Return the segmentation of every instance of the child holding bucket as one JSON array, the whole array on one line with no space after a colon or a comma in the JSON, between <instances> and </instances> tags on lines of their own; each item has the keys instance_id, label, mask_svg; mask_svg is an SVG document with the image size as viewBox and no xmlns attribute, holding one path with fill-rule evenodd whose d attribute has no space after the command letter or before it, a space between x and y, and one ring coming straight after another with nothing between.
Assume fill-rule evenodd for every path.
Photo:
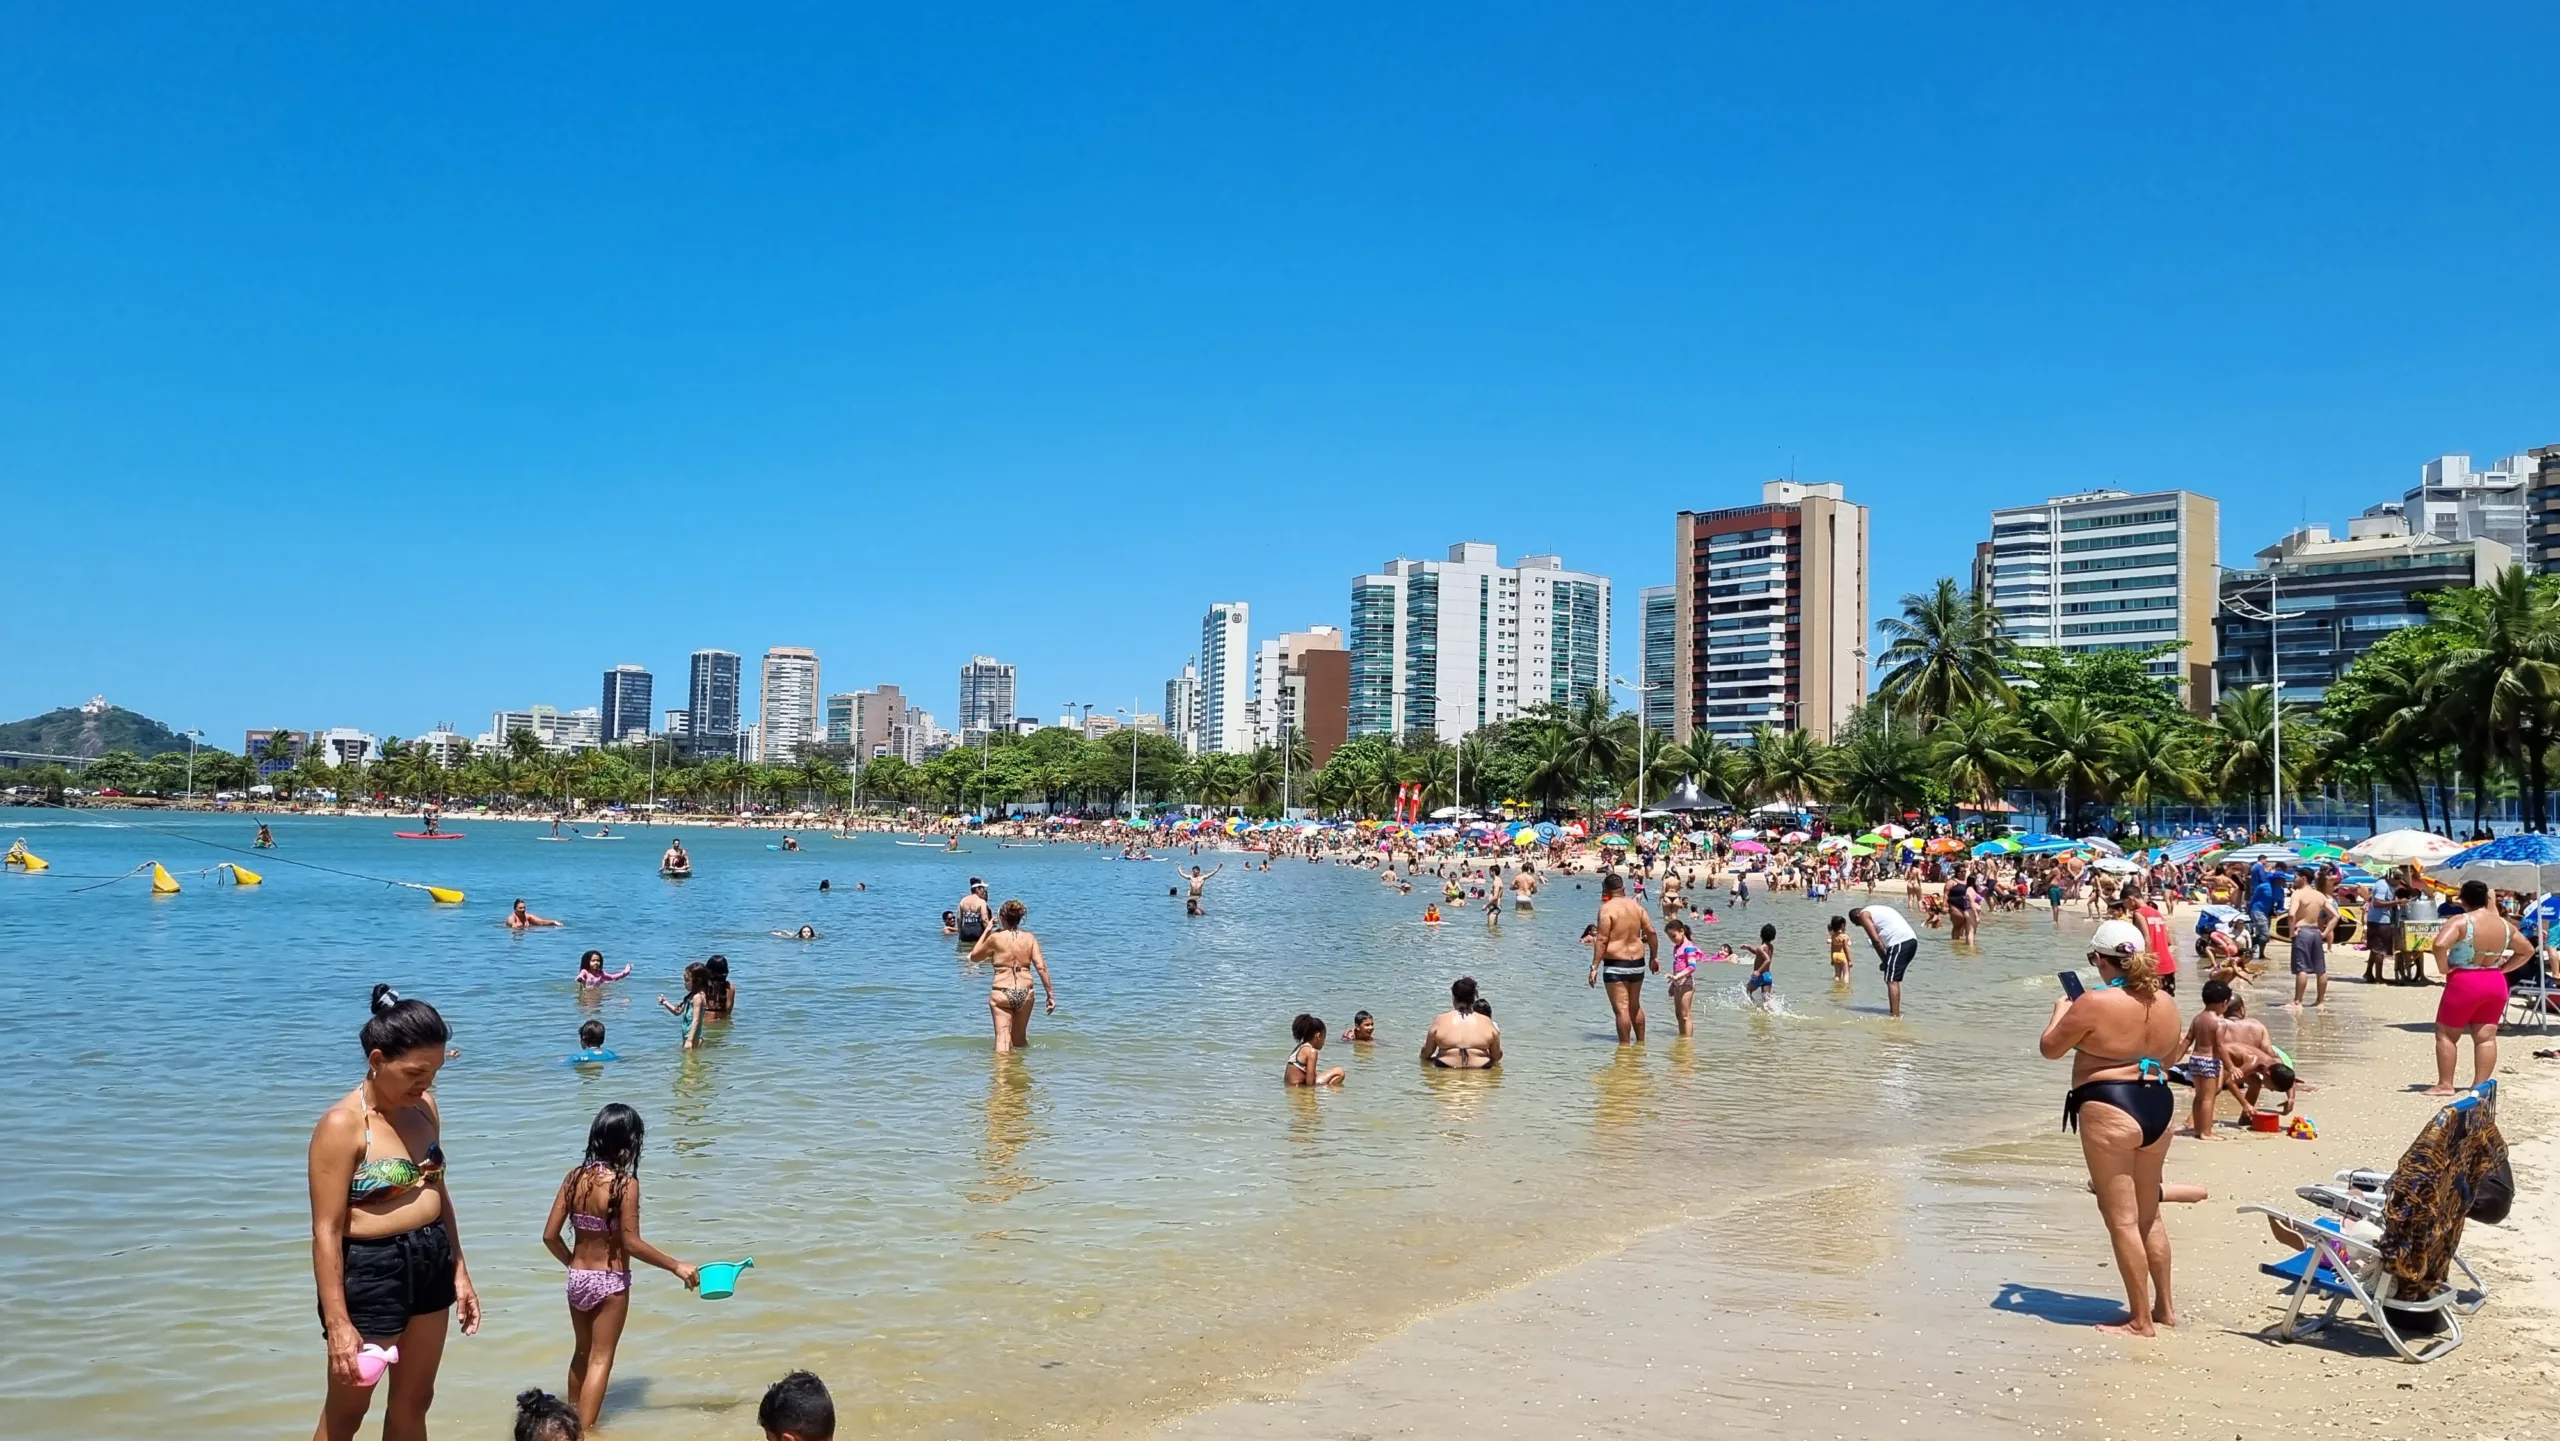
<instances>
[{"instance_id":1,"label":"child holding bucket","mask_svg":"<svg viewBox=\"0 0 2560 1441\"><path fill-rule=\"evenodd\" d=\"M645 1130L641 1117L627 1104L605 1105L593 1119L583 1161L563 1178L546 1222L543 1243L568 1269L566 1292L574 1341L565 1388L583 1427L593 1428L601 1409L617 1344L627 1319L631 1284L629 1259L635 1257L675 1274L688 1289L696 1284L698 1269L663 1253L641 1237L637 1171ZM574 1243L564 1243L560 1233L564 1223L571 1225Z\"/></svg>"}]
</instances>

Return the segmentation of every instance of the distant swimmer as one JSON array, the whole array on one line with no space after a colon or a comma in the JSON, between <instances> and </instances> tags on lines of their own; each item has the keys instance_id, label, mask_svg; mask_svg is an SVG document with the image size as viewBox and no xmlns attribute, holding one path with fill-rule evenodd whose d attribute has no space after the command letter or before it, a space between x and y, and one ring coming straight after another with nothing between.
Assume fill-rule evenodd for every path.
<instances>
[{"instance_id":1,"label":"distant swimmer","mask_svg":"<svg viewBox=\"0 0 2560 1441\"><path fill-rule=\"evenodd\" d=\"M520 930L561 926L561 921L540 916L530 912L524 899L516 898L504 922L510 929Z\"/></svg>"},{"instance_id":2,"label":"distant swimmer","mask_svg":"<svg viewBox=\"0 0 2560 1441\"><path fill-rule=\"evenodd\" d=\"M970 960L991 962L994 967L988 1003L994 1028L994 1049L999 1055L1027 1045L1034 975L1045 993L1046 1009L1053 1014L1056 1008L1054 986L1036 935L1021 928L1028 910L1019 899L1008 899L997 914L997 928L986 932L970 951Z\"/></svg>"},{"instance_id":3,"label":"distant swimmer","mask_svg":"<svg viewBox=\"0 0 2560 1441\"><path fill-rule=\"evenodd\" d=\"M781 840L781 847L784 851L791 852L799 851L801 847L796 835L785 833Z\"/></svg>"},{"instance_id":4,"label":"distant swimmer","mask_svg":"<svg viewBox=\"0 0 2560 1441\"><path fill-rule=\"evenodd\" d=\"M968 889L957 905L957 935L963 944L974 946L987 934L992 915L986 886L982 879L972 876Z\"/></svg>"},{"instance_id":5,"label":"distant swimmer","mask_svg":"<svg viewBox=\"0 0 2560 1441\"><path fill-rule=\"evenodd\" d=\"M809 941L819 938L819 933L811 926L805 924L795 931L776 930L768 933L778 938L793 939Z\"/></svg>"},{"instance_id":6,"label":"distant swimmer","mask_svg":"<svg viewBox=\"0 0 2560 1441\"><path fill-rule=\"evenodd\" d=\"M261 823L258 827L254 846L260 849L273 848L276 844L270 828L266 823Z\"/></svg>"},{"instance_id":7,"label":"distant swimmer","mask_svg":"<svg viewBox=\"0 0 2560 1441\"><path fill-rule=\"evenodd\" d=\"M1348 1073L1341 1067L1319 1070L1322 1049L1326 1039L1325 1022L1310 1013L1301 1013L1294 1019L1292 1029L1295 1045L1284 1067L1284 1084L1289 1087L1342 1086Z\"/></svg>"},{"instance_id":8,"label":"distant swimmer","mask_svg":"<svg viewBox=\"0 0 2560 1441\"><path fill-rule=\"evenodd\" d=\"M1489 1016L1478 1012L1478 985L1472 977L1461 977L1451 985L1452 1009L1434 1018L1421 1042L1420 1059L1425 1066L1448 1069L1482 1069L1496 1066L1503 1057L1500 1028Z\"/></svg>"},{"instance_id":9,"label":"distant swimmer","mask_svg":"<svg viewBox=\"0 0 2560 1441\"><path fill-rule=\"evenodd\" d=\"M600 986L608 982L624 979L632 973L632 967L628 964L619 972L607 972L604 968L604 959L601 951L590 949L581 956L576 979L581 986Z\"/></svg>"},{"instance_id":10,"label":"distant swimmer","mask_svg":"<svg viewBox=\"0 0 2560 1441\"><path fill-rule=\"evenodd\" d=\"M1366 1044L1376 1041L1375 1020L1368 1010L1361 1010L1356 1013L1351 1027L1341 1034L1340 1040L1357 1044Z\"/></svg>"},{"instance_id":11,"label":"distant swimmer","mask_svg":"<svg viewBox=\"0 0 2560 1441\"><path fill-rule=\"evenodd\" d=\"M1208 880L1223 870L1223 863L1204 874L1196 863L1185 878L1188 884L1189 892L1186 904L1186 913L1194 916L1203 914L1202 904L1204 888Z\"/></svg>"},{"instance_id":12,"label":"distant swimmer","mask_svg":"<svg viewBox=\"0 0 2560 1441\"><path fill-rule=\"evenodd\" d=\"M690 875L691 863L681 840L672 840L661 858L661 872L668 875Z\"/></svg>"}]
</instances>

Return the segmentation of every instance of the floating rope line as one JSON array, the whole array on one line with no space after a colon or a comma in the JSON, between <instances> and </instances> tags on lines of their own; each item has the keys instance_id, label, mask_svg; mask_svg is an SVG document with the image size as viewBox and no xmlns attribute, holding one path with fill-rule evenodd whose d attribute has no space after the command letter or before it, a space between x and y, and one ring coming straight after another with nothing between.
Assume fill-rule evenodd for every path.
<instances>
[{"instance_id":1,"label":"floating rope line","mask_svg":"<svg viewBox=\"0 0 2560 1441\"><path fill-rule=\"evenodd\" d=\"M272 848L260 850L232 845L157 826L142 824L129 827L252 858L262 864L279 863L362 881L425 892L438 903L460 904L467 898L461 890L368 875L310 862L299 861L279 854ZM98 885L75 888L71 894L91 890L147 872L154 863L147 862L131 871L103 879ZM192 873L202 876L224 868L218 865ZM59 877L86 879L91 877L72 875ZM72 810L68 805L47 808Z\"/></svg>"}]
</instances>

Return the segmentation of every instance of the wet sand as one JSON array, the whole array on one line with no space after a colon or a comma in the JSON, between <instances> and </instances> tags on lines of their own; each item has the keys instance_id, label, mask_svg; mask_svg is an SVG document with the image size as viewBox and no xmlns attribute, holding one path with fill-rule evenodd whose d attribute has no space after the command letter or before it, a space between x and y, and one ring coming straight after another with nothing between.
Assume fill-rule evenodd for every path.
<instances>
[{"instance_id":1,"label":"wet sand","mask_svg":"<svg viewBox=\"0 0 2560 1441\"><path fill-rule=\"evenodd\" d=\"M2337 983L2329 1016L2288 1017L2280 972L2251 998L2281 1043L2302 1056L2326 1052L2302 1107L2321 1127L2315 1141L2222 1130L2223 1140L2174 1142L2168 1175L2209 1187L2211 1200L2170 1210L2182 1328L2151 1342L2098 1335L2090 1324L2122 1315L2121 1291L2073 1143L2046 1123L1971 1147L1897 1154L1876 1177L1841 1176L1754 1209L1655 1231L1604 1257L1435 1313L1313 1375L1271 1375L1253 1397L1199 1412L1161 1430L1169 1438L1369 1438L1473 1430L1527 1438L1655 1437L1713 1425L1720 1433L1778 1437L2046 1435L2113 1437L2295 1435L2337 1430L2380 1436L2526 1437L2560 1427L2560 1193L2560 1145L2548 1133L2560 1105L2560 1064L2529 1056L2554 1042L2525 1031L2504 1037L2501 1118L2517 1174L2519 1202L2505 1226L2469 1226L2463 1250L2494 1290L2462 1349L2429 1367L2400 1363L2372 1333L2347 1323L2334 1336L2286 1347L2270 1339L2283 1307L2282 1284L2256 1268L2283 1255L2243 1201L2293 1201L2292 1188L2352 1165L2390 1166L2440 1103L2415 1092L2433 1078L2429 1022L2438 991Z\"/></svg>"}]
</instances>

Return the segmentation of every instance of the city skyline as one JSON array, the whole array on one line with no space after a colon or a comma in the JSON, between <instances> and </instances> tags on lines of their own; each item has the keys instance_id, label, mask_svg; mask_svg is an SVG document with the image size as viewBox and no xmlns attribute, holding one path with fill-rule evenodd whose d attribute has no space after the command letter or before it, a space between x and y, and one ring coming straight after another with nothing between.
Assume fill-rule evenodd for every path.
<instances>
[{"instance_id":1,"label":"city skyline","mask_svg":"<svg viewBox=\"0 0 2560 1441\"><path fill-rule=\"evenodd\" d=\"M76 7L32 17L13 37L27 83L0 88L18 224L0 228L0 305L13 317L0 424L15 535L11 577L29 602L0 617L0 713L29 715L97 693L215 735L297 718L400 735L525 704L590 705L602 667L642 663L672 710L691 649L807 645L843 680L904 684L946 718L956 660L989 649L1022 667L1021 711L1162 688L1180 620L1221 595L1293 624L1340 623L1340 580L1425 537L1481 534L1612 577L1624 596L1673 579L1661 516L1746 504L1766 479L1837 480L1874 510L1873 613L1965 567L1990 509L2084 489L2184 490L2218 499L2227 566L2295 527L2404 492L2429 456L2500 458L2559 440L2560 360L2528 342L2560 294L2547 254L2560 143L2537 86L2476 86L2457 107L2404 104L2410 74L2494 74L2560 39L2553 13L2376 14L2332 26L2282 6L2193 19L2099 11L1649 12L1504 18L1429 7L1373 16L1165 13L1122 30L1025 12L978 31L923 13L874 35L851 17L816 17L786 44L751 16L702 22L674 94L653 80L665 23L641 15L605 33L542 13L501 16L467 49L371 11L276 28L218 9L160 15L139 31ZM423 628L426 647L350 645L349 617L380 612ZM1809 117L1800 85L1816 72L1879 77ZM101 495L149 527L99 545ZM1611 653L1640 655L1639 606L1618 604ZM526 606L532 585L577 588L577 605ZM566 95L546 80L571 55L585 79ZM307 625L214 623L242 607ZM253 522L327 518L249 541Z\"/></svg>"}]
</instances>

